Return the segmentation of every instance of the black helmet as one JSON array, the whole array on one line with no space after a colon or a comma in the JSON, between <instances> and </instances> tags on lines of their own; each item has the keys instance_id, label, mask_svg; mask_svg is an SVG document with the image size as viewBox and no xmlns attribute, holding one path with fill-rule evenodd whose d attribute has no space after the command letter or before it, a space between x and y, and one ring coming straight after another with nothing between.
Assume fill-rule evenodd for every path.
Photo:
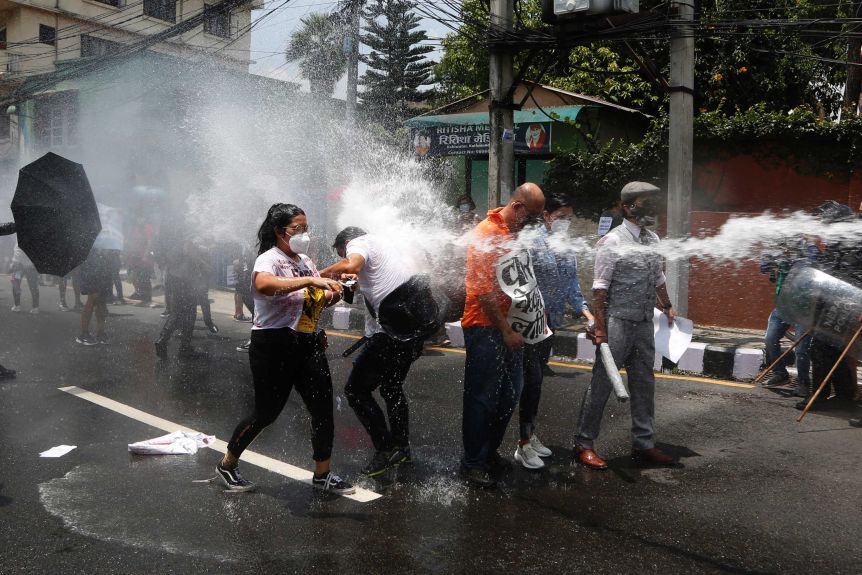
<instances>
[{"instance_id":1,"label":"black helmet","mask_svg":"<svg viewBox=\"0 0 862 575\"><path fill-rule=\"evenodd\" d=\"M831 223L845 221L854 218L854 214L851 208L834 200L830 200L825 202L813 210L812 214L819 216L824 223Z\"/></svg>"}]
</instances>

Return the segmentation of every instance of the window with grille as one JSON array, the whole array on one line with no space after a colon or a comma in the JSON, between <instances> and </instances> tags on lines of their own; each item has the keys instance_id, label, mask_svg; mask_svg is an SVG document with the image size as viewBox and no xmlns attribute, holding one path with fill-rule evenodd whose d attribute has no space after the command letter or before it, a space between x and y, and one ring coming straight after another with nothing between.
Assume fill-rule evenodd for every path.
<instances>
[{"instance_id":1,"label":"window with grille","mask_svg":"<svg viewBox=\"0 0 862 575\"><path fill-rule=\"evenodd\" d=\"M176 0L144 0L143 7L144 15L173 23L176 21Z\"/></svg>"},{"instance_id":2,"label":"window with grille","mask_svg":"<svg viewBox=\"0 0 862 575\"><path fill-rule=\"evenodd\" d=\"M34 125L37 145L42 150L71 147L77 145L77 127L78 105L77 92L67 91L35 98L35 112Z\"/></svg>"},{"instance_id":3,"label":"window with grille","mask_svg":"<svg viewBox=\"0 0 862 575\"><path fill-rule=\"evenodd\" d=\"M45 44L54 45L56 41L56 29L53 27L40 24L39 29L39 42Z\"/></svg>"},{"instance_id":4,"label":"window with grille","mask_svg":"<svg viewBox=\"0 0 862 575\"><path fill-rule=\"evenodd\" d=\"M230 32L230 11L219 6L209 5L205 4L204 32L213 35L228 39L231 35Z\"/></svg>"},{"instance_id":5,"label":"window with grille","mask_svg":"<svg viewBox=\"0 0 862 575\"><path fill-rule=\"evenodd\" d=\"M118 50L123 47L123 44L85 34L81 36L81 58L92 57L99 57L108 55L114 53Z\"/></svg>"}]
</instances>

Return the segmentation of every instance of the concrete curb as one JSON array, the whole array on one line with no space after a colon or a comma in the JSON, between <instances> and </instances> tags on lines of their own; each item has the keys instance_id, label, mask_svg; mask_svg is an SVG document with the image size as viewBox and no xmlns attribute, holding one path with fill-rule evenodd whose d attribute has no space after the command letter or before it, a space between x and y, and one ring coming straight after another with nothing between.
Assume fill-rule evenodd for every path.
<instances>
[{"instance_id":1,"label":"concrete curb","mask_svg":"<svg viewBox=\"0 0 862 575\"><path fill-rule=\"evenodd\" d=\"M759 349L739 347L711 345L693 340L675 367L683 371L719 379L751 380L759 373L763 360L763 351ZM563 356L589 362L595 362L595 347L586 337L584 333L560 331L555 336L553 355ZM338 306L324 311L321 321L324 326L344 329L347 324L351 330L364 331L364 310L353 307L342 306L340 309L350 312L338 311ZM453 343L463 341L463 336L456 337L460 331L460 323L450 323L445 325L449 338ZM657 371L674 365L657 354L653 368ZM338 325L332 326L335 314L340 316Z\"/></svg>"}]
</instances>

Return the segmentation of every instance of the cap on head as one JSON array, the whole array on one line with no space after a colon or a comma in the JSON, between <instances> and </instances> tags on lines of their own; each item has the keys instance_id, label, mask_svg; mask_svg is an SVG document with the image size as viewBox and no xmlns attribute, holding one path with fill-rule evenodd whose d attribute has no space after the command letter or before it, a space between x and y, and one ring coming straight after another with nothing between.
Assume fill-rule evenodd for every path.
<instances>
[{"instance_id":1,"label":"cap on head","mask_svg":"<svg viewBox=\"0 0 862 575\"><path fill-rule=\"evenodd\" d=\"M650 183L638 181L628 182L622 189L620 197L623 203L629 203L633 201L638 197L645 195L653 195L661 193L661 189Z\"/></svg>"}]
</instances>

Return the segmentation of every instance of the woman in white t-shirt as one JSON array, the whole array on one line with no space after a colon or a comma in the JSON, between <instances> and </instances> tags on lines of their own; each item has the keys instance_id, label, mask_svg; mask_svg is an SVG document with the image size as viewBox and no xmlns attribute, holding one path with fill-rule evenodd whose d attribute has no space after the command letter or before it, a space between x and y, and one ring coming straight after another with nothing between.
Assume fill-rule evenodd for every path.
<instances>
[{"instance_id":1,"label":"woman in white t-shirt","mask_svg":"<svg viewBox=\"0 0 862 575\"><path fill-rule=\"evenodd\" d=\"M297 389L311 416L313 456L315 463L313 486L328 491L344 494L354 493L355 488L329 470L334 435L332 385L329 367L325 354L325 334L316 327L322 309L337 302L343 290L337 281L320 277L314 263L305 253L309 245L308 224L305 212L293 204L275 204L270 209L258 233L259 251L252 273L252 294L256 305L249 354L255 392L255 405L253 413L240 422L233 434L223 459L215 468L229 490L245 492L254 488L254 484L242 478L237 469L237 463L242 453L264 428L275 421L282 410L292 389Z\"/></svg>"}]
</instances>

